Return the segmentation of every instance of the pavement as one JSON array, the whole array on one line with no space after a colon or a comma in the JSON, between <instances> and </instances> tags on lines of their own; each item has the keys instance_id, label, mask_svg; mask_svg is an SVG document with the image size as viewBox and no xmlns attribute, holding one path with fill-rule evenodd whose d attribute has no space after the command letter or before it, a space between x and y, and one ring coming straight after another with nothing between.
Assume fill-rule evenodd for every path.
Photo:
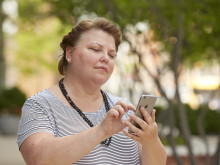
<instances>
[{"instance_id":1,"label":"pavement","mask_svg":"<svg viewBox=\"0 0 220 165\"><path fill-rule=\"evenodd\" d=\"M19 151L16 141L16 136L4 136L0 134L0 165L25 165L25 163L20 152Z\"/></svg>"},{"instance_id":2,"label":"pavement","mask_svg":"<svg viewBox=\"0 0 220 165\"><path fill-rule=\"evenodd\" d=\"M218 136L213 135L209 136L211 135L207 136L208 150L207 149L203 141L200 137L196 136L191 136L191 140L192 148L193 153L197 156L205 156L207 152L209 153L209 155L213 156L215 154L218 144ZM177 147L176 145L176 152L181 156L188 156L188 150L186 146L182 145L178 145ZM173 152L172 151L171 147L167 146L166 149L168 157L169 156L171 156Z\"/></svg>"}]
</instances>

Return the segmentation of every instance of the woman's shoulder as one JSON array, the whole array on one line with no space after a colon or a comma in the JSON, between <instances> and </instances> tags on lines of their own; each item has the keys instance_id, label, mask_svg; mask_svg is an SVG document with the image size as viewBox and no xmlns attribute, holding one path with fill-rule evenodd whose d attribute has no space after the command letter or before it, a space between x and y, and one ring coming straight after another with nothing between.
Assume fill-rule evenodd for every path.
<instances>
[{"instance_id":1,"label":"woman's shoulder","mask_svg":"<svg viewBox=\"0 0 220 165\"><path fill-rule=\"evenodd\" d=\"M47 89L45 89L41 91L36 93L36 94L33 95L28 98L27 100L41 100L52 96L52 93Z\"/></svg>"},{"instance_id":2,"label":"woman's shoulder","mask_svg":"<svg viewBox=\"0 0 220 165\"><path fill-rule=\"evenodd\" d=\"M36 104L39 105L43 106L48 104L48 102L50 102L55 99L52 98L54 97L52 93L47 89L45 89L29 97L25 102L23 106L32 106Z\"/></svg>"}]
</instances>

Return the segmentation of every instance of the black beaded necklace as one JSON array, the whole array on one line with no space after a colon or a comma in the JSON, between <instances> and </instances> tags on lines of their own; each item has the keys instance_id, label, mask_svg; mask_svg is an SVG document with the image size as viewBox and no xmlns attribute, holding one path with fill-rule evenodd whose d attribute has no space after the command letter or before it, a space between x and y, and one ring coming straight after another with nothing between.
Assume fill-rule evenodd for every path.
<instances>
[{"instance_id":1,"label":"black beaded necklace","mask_svg":"<svg viewBox=\"0 0 220 165\"><path fill-rule=\"evenodd\" d=\"M69 96L67 91L66 91L65 87L63 83L64 78L62 78L59 82L59 86L61 90L61 91L66 99L69 103L78 113L89 126L91 127L95 126L93 124L80 109L77 107ZM106 110L106 114L110 109L110 108L105 92L101 90L101 94L102 94ZM109 146L111 142L111 138L112 138L111 136L110 138L105 140L100 143L103 144L107 146Z\"/></svg>"}]
</instances>

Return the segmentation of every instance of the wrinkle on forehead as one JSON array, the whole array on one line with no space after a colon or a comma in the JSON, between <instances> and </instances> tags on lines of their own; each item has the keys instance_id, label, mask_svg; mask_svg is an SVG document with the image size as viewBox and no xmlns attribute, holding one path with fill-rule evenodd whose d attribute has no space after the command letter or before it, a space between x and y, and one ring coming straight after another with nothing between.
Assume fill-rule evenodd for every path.
<instances>
[{"instance_id":1,"label":"wrinkle on forehead","mask_svg":"<svg viewBox=\"0 0 220 165\"><path fill-rule=\"evenodd\" d=\"M82 41L82 43L90 44L95 43L103 47L107 46L109 50L117 52L116 51L116 49L114 37L108 33L104 31L97 29L91 29L91 30L84 32L81 36L76 44L76 46L80 45Z\"/></svg>"}]
</instances>

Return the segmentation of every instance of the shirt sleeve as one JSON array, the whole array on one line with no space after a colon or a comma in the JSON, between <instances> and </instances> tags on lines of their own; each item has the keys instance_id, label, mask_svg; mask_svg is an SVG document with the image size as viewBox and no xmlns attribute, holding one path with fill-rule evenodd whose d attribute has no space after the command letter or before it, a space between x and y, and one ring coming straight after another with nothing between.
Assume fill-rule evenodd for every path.
<instances>
[{"instance_id":1,"label":"shirt sleeve","mask_svg":"<svg viewBox=\"0 0 220 165\"><path fill-rule=\"evenodd\" d=\"M36 100L32 99L28 99L24 104L22 108L22 114L18 129L17 143L20 149L21 144L25 141L24 140L27 138L31 135L38 132L48 132L52 134L54 134L53 128L49 117L48 114L48 112L43 105L42 105Z\"/></svg>"}]
</instances>

